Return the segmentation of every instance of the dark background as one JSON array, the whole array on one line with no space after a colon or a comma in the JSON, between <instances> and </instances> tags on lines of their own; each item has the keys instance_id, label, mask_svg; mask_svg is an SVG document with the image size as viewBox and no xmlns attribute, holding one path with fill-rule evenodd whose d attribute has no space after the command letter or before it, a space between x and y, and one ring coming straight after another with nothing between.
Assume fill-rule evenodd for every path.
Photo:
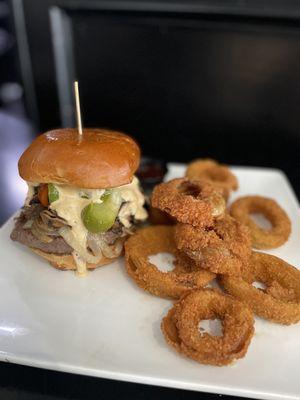
<instances>
[{"instance_id":1,"label":"dark background","mask_svg":"<svg viewBox=\"0 0 300 400\"><path fill-rule=\"evenodd\" d=\"M72 81L79 79L84 126L109 126L127 132L138 140L145 155L168 161L187 161L197 157L212 157L229 164L276 167L285 170L299 197L300 193L300 111L300 4L296 1L216 1L188 1L16 0L0 1L0 183L1 197L0 224L24 202L25 185L18 176L16 166L20 154L37 133L60 126L75 126ZM0 364L0 398L19 398L123 398L195 398L212 399L218 396L115 382Z\"/></svg>"}]
</instances>

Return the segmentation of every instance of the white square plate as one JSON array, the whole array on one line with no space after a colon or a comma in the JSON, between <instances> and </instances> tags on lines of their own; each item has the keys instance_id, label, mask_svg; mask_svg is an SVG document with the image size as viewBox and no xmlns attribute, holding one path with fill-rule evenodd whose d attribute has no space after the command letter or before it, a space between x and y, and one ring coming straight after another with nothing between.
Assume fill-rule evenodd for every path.
<instances>
[{"instance_id":1,"label":"white square plate","mask_svg":"<svg viewBox=\"0 0 300 400\"><path fill-rule=\"evenodd\" d=\"M22 246L10 241L9 235L14 223L11 218L0 231L0 360L57 370L121 380L208 392L264 399L300 399L300 325L285 327L256 319L256 332L245 358L228 367L204 366L177 354L165 342L160 330L160 321L173 303L150 295L138 288L126 274L122 260L91 273L84 279L77 278L74 274L56 270ZM235 167L233 171L239 179L240 189L232 198L247 194L258 194L276 198L292 219L292 236L284 246L271 252L292 264L300 266L299 240L300 236L299 210L296 198L284 174L278 170ZM168 178L184 175L184 166L172 164Z\"/></svg>"}]
</instances>

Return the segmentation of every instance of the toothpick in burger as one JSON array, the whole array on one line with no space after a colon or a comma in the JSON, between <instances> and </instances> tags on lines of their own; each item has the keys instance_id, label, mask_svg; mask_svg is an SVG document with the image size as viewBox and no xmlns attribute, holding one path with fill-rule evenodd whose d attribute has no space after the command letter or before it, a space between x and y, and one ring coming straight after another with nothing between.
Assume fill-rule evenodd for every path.
<instances>
[{"instance_id":1,"label":"toothpick in burger","mask_svg":"<svg viewBox=\"0 0 300 400\"><path fill-rule=\"evenodd\" d=\"M144 196L140 188L139 181L134 175L140 163L140 150L136 142L130 137L122 133L103 129L84 129L79 139L77 129L59 129L48 132L37 137L21 156L18 166L20 176L28 183L28 192L25 203L11 234L11 239L26 246L47 260L55 267L62 270L76 270L79 275L85 275L88 269L92 269L112 262L122 254L124 241L135 229L136 225L148 217L144 207Z\"/></svg>"}]
</instances>

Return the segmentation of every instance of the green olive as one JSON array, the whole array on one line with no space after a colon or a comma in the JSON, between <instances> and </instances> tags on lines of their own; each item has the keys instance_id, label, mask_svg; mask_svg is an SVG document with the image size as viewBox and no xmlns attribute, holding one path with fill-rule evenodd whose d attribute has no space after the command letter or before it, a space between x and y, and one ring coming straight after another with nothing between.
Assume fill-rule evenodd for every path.
<instances>
[{"instance_id":1,"label":"green olive","mask_svg":"<svg viewBox=\"0 0 300 400\"><path fill-rule=\"evenodd\" d=\"M58 200L59 198L59 193L56 187L51 183L49 183L48 186L48 198L50 203L51 203Z\"/></svg>"},{"instance_id":2,"label":"green olive","mask_svg":"<svg viewBox=\"0 0 300 400\"><path fill-rule=\"evenodd\" d=\"M115 190L116 191L107 191L101 198L103 203L91 203L85 207L82 211L81 216L83 222L88 231L95 233L100 233L106 231L112 227L118 214L119 209L121 204L121 197L119 193Z\"/></svg>"}]
</instances>

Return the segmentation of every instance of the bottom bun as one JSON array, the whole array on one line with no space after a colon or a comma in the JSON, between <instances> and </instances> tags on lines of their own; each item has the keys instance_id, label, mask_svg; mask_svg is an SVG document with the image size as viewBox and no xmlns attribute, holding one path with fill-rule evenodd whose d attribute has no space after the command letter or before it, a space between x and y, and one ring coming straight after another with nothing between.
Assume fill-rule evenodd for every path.
<instances>
[{"instance_id":1,"label":"bottom bun","mask_svg":"<svg viewBox=\"0 0 300 400\"><path fill-rule=\"evenodd\" d=\"M30 248L33 252L44 258L49 261L52 266L60 270L76 270L77 268L76 264L72 255L60 255L48 253L42 251L38 249L32 248ZM110 258L103 257L100 261L95 264L87 263L87 269L93 270L94 269L113 262L120 257Z\"/></svg>"}]
</instances>

